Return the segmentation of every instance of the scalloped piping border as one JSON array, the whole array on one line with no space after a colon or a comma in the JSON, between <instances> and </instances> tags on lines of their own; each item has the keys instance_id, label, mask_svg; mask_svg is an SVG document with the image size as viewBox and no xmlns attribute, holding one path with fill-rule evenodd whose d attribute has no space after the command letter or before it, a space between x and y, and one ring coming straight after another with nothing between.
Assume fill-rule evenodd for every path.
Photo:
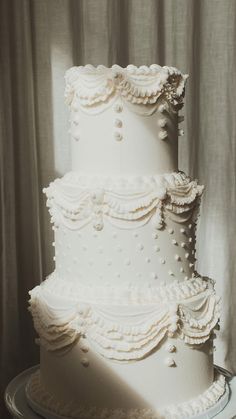
<instances>
[{"instance_id":1,"label":"scalloped piping border","mask_svg":"<svg viewBox=\"0 0 236 419\"><path fill-rule=\"evenodd\" d=\"M27 400L30 406L34 409L42 410L43 409L47 410L49 414L52 413L60 415L61 419L67 418L76 419L161 419L182 419L191 417L205 412L216 404L225 393L226 391L226 381L224 376L218 372L216 372L216 376L214 381L208 389L198 396L189 401L174 405L167 406L158 412L151 409L131 409L127 410L120 408L116 408L112 409L108 408L86 407L78 407L75 403L61 404L53 395L46 391L40 381L40 369L30 377L25 389Z\"/></svg>"}]
</instances>

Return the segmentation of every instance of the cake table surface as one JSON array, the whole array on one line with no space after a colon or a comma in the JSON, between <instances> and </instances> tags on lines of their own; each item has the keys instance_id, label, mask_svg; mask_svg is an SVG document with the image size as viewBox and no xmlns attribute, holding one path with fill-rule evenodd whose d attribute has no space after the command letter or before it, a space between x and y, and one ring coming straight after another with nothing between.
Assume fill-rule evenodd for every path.
<instances>
[{"instance_id":1,"label":"cake table surface","mask_svg":"<svg viewBox=\"0 0 236 419\"><path fill-rule=\"evenodd\" d=\"M6 405L10 413L14 419L42 419L42 417L37 414L31 409L27 403L25 395L25 386L31 374L37 370L40 367L37 365L26 370L21 373L12 380L7 387L5 393L5 399ZM229 377L228 382L230 390L230 399L227 405L222 412L215 416L218 419L236 419L236 376L231 378L231 374L224 370L220 368L221 371L228 377ZM60 418L56 415L54 415L53 418L58 419Z\"/></svg>"}]
</instances>

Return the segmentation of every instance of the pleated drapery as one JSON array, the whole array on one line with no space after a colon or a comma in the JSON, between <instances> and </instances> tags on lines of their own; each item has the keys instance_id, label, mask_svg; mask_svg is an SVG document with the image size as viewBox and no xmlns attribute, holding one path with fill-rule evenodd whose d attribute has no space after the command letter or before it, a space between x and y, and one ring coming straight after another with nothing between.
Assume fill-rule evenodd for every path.
<instances>
[{"instance_id":1,"label":"pleated drapery","mask_svg":"<svg viewBox=\"0 0 236 419\"><path fill-rule=\"evenodd\" d=\"M235 170L236 158L236 121L235 114L236 80L235 74L236 62L236 2L232 0L73 0L1 0L0 5L1 68L0 79L1 115L0 123L1 227L1 339L0 358L1 394L11 378L25 368L38 362L38 349L33 341L35 336L30 316L27 311L28 291L45 278L53 269L52 233L44 198L40 190L51 181L70 170L70 156L68 126L68 112L63 99L65 70L73 65L95 64L148 65L153 63L175 66L189 75L185 105L185 136L180 140L179 155L179 167L206 186L198 229L198 272L215 279L217 292L222 296L222 309L221 328L217 342L215 362L232 371L236 372L236 265L235 256L236 218L235 214L236 194ZM8 417L3 406L1 418Z\"/></svg>"}]
</instances>

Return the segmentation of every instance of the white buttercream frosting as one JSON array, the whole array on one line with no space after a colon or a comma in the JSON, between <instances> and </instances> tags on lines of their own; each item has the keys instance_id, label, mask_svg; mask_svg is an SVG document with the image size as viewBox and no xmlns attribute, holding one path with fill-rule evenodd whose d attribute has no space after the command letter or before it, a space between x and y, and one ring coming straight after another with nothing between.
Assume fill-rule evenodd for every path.
<instances>
[{"instance_id":1,"label":"white buttercream frosting","mask_svg":"<svg viewBox=\"0 0 236 419\"><path fill-rule=\"evenodd\" d=\"M51 394L45 390L40 379L40 372L38 371L31 376L26 388L26 393L28 400L38 404L48 410L66 417L74 419L156 419L181 419L194 417L194 416L205 412L207 416L207 410L211 407L222 397L225 392L226 387L225 378L222 374L217 373L213 384L201 394L193 399L179 404L167 406L166 408L155 411L151 408L135 408L131 409L99 407L95 406L80 406L75 402L71 401L71 403L67 404L62 403Z\"/></svg>"},{"instance_id":2,"label":"white buttercream frosting","mask_svg":"<svg viewBox=\"0 0 236 419\"><path fill-rule=\"evenodd\" d=\"M164 224L165 212L176 221L181 223L185 222L192 216L192 212L196 207L203 190L203 186L198 185L196 181L191 179L182 172L173 173L153 176L118 176L114 177L98 176L86 176L80 175L74 172L70 172L61 179L58 179L51 183L49 187L44 189L48 199L47 202L53 222L58 225L62 223L69 228L74 229L80 228L91 221L95 229L99 230L103 228L104 218L114 225L121 228L135 228L145 224L151 217L156 228L162 228Z\"/></svg>"},{"instance_id":3,"label":"white buttercream frosting","mask_svg":"<svg viewBox=\"0 0 236 419\"><path fill-rule=\"evenodd\" d=\"M141 288L114 290L106 289L102 290L70 285L53 274L42 284L31 291L30 308L33 316L35 328L40 337L42 345L53 351L67 347L84 335L94 348L105 357L122 361L123 360L141 359L156 347L164 337L177 335L188 344L197 345L206 341L209 337L219 318L219 299L215 294L211 282L199 277L188 281L167 286L149 289Z\"/></svg>"},{"instance_id":4,"label":"white buttercream frosting","mask_svg":"<svg viewBox=\"0 0 236 419\"><path fill-rule=\"evenodd\" d=\"M102 103L107 102L116 95L119 95L127 101L134 104L141 104L146 105L151 104L155 104L160 97L163 98L173 105L181 105L183 100L187 75L183 75L180 71L173 67L161 66L154 64L149 67L145 66L137 67L130 65L126 68L123 68L118 65L114 65L110 68L101 65L97 67L90 65L77 67L73 67L67 71L65 76L66 84L65 95L66 103L72 106L77 98L80 107L95 109L93 108Z\"/></svg>"}]
</instances>

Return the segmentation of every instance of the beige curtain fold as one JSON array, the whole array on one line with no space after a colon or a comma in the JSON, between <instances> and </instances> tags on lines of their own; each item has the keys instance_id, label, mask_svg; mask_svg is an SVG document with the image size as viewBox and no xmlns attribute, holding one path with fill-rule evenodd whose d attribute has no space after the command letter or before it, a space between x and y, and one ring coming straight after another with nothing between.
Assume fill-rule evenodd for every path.
<instances>
[{"instance_id":1,"label":"beige curtain fold","mask_svg":"<svg viewBox=\"0 0 236 419\"><path fill-rule=\"evenodd\" d=\"M44 198L41 191L50 181L70 170L70 155L68 131L68 111L63 102L64 71L72 65L95 64L111 65L115 63L125 66L130 63L137 65L157 63L176 66L190 75L187 87L184 128L185 136L180 140L179 155L179 167L206 185L198 229L198 269L200 273L215 279L217 292L223 296L221 329L217 341L216 362L232 371L236 372L236 271L235 253L236 219L235 213L236 195L235 168L236 160L236 123L235 114L236 82L235 74L236 60L236 0L56 0L2 0L0 4L1 69L0 80L1 114L0 118L1 232L1 342L0 349L1 393L12 376L38 361L38 350L34 343L34 331L27 309L28 290L45 278L53 268L52 234ZM2 406L2 417L8 417Z\"/></svg>"}]
</instances>

